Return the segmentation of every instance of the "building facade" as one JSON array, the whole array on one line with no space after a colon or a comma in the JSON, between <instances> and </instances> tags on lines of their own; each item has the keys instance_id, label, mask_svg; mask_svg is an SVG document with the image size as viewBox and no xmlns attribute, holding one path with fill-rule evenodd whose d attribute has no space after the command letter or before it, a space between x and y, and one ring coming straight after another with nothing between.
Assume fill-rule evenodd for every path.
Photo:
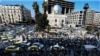
<instances>
[{"instance_id":1,"label":"building facade","mask_svg":"<svg viewBox=\"0 0 100 56\"><path fill-rule=\"evenodd\" d=\"M94 20L94 16L95 17L99 18L98 17L100 16L96 16L99 14L95 14L95 11L90 9L91 8L87 9L86 13L86 17L85 14L85 10L77 11L75 13L74 8L74 3L72 2L67 1L63 0L46 0L44 1L48 3L48 9L47 13L48 17L47 19L49 20L49 25L50 23L51 27L60 27L61 29L62 26L73 27L83 27L93 25L95 23L95 24L99 24L100 21L97 19ZM97 20L99 22L96 22ZM94 22L92 21L96 21ZM84 18L85 17L87 18Z\"/></svg>"},{"instance_id":2,"label":"building facade","mask_svg":"<svg viewBox=\"0 0 100 56\"><path fill-rule=\"evenodd\" d=\"M86 13L86 17L85 24L86 26L93 25L94 16L95 12L94 10L88 9Z\"/></svg>"},{"instance_id":3,"label":"building facade","mask_svg":"<svg viewBox=\"0 0 100 56\"><path fill-rule=\"evenodd\" d=\"M0 17L0 25L2 23L1 16Z\"/></svg>"},{"instance_id":4,"label":"building facade","mask_svg":"<svg viewBox=\"0 0 100 56\"><path fill-rule=\"evenodd\" d=\"M68 24L68 26L72 26L72 27L82 27L86 25L87 26L87 25L93 25L93 20L94 20L94 10L91 10L90 9L86 12L87 14L86 14L86 20L84 21L84 10L78 11L76 12L69 13L67 14L67 20L66 20ZM84 23L85 22L85 23Z\"/></svg>"},{"instance_id":5,"label":"building facade","mask_svg":"<svg viewBox=\"0 0 100 56\"><path fill-rule=\"evenodd\" d=\"M48 2L48 9L49 7L48 12L50 15L52 12L52 7L57 4L61 6L62 12L61 10L61 14L68 13L69 10L72 11L74 10L74 2L72 2L61 0L46 0L44 1ZM66 9L66 13L65 11Z\"/></svg>"},{"instance_id":6,"label":"building facade","mask_svg":"<svg viewBox=\"0 0 100 56\"><path fill-rule=\"evenodd\" d=\"M94 16L94 20L93 21L94 25L100 26L100 12L95 12Z\"/></svg>"},{"instance_id":7,"label":"building facade","mask_svg":"<svg viewBox=\"0 0 100 56\"><path fill-rule=\"evenodd\" d=\"M83 21L84 11L78 11L76 12L68 13L67 16L67 20L66 20L68 24L69 27L78 27L83 25Z\"/></svg>"},{"instance_id":8,"label":"building facade","mask_svg":"<svg viewBox=\"0 0 100 56\"><path fill-rule=\"evenodd\" d=\"M0 5L0 15L1 19L0 17L1 23L7 23L5 24L11 23L15 23L19 22L26 21L31 18L31 12L26 8L22 5Z\"/></svg>"},{"instance_id":9,"label":"building facade","mask_svg":"<svg viewBox=\"0 0 100 56\"><path fill-rule=\"evenodd\" d=\"M49 21L49 25L50 23L51 27L56 27L60 28L64 26L65 24L66 26L65 19L67 19L67 18L66 14L61 14L61 10L62 10L60 7L60 5L55 5L52 9L52 13L50 14L48 14L48 18L47 18Z\"/></svg>"},{"instance_id":10,"label":"building facade","mask_svg":"<svg viewBox=\"0 0 100 56\"><path fill-rule=\"evenodd\" d=\"M70 2L62 0L46 0L44 1L48 3L48 8L49 8L47 12L48 18L47 19L49 20L49 24L51 27L55 27L60 28L64 26L66 26L67 13L69 12L73 12L72 11L74 8L74 3L72 2Z\"/></svg>"}]
</instances>

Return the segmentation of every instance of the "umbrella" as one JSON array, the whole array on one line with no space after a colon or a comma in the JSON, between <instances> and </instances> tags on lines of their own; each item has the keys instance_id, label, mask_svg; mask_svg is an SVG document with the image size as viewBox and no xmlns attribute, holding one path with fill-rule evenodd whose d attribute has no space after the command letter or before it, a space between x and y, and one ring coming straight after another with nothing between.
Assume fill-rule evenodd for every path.
<instances>
[{"instance_id":1,"label":"umbrella","mask_svg":"<svg viewBox=\"0 0 100 56\"><path fill-rule=\"evenodd\" d=\"M87 50L91 50L98 47L95 46L93 45L84 45L85 49Z\"/></svg>"}]
</instances>

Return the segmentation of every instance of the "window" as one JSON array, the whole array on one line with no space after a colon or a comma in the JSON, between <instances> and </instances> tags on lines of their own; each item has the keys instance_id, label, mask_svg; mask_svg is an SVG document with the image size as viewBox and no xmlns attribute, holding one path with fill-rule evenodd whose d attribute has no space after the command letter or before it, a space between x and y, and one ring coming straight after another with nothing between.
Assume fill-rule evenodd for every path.
<instances>
[{"instance_id":1,"label":"window","mask_svg":"<svg viewBox=\"0 0 100 56\"><path fill-rule=\"evenodd\" d=\"M55 22L57 22L57 19L55 19Z\"/></svg>"},{"instance_id":2,"label":"window","mask_svg":"<svg viewBox=\"0 0 100 56\"><path fill-rule=\"evenodd\" d=\"M81 24L81 20L79 20L79 24Z\"/></svg>"},{"instance_id":3,"label":"window","mask_svg":"<svg viewBox=\"0 0 100 56\"><path fill-rule=\"evenodd\" d=\"M54 25L57 26L57 24Z\"/></svg>"},{"instance_id":4,"label":"window","mask_svg":"<svg viewBox=\"0 0 100 56\"><path fill-rule=\"evenodd\" d=\"M16 13L15 9L14 12L15 13Z\"/></svg>"},{"instance_id":5,"label":"window","mask_svg":"<svg viewBox=\"0 0 100 56\"><path fill-rule=\"evenodd\" d=\"M82 14L79 15L82 16Z\"/></svg>"},{"instance_id":6,"label":"window","mask_svg":"<svg viewBox=\"0 0 100 56\"><path fill-rule=\"evenodd\" d=\"M82 13L82 11L79 12Z\"/></svg>"},{"instance_id":7,"label":"window","mask_svg":"<svg viewBox=\"0 0 100 56\"><path fill-rule=\"evenodd\" d=\"M8 20L5 21L8 22Z\"/></svg>"},{"instance_id":8,"label":"window","mask_svg":"<svg viewBox=\"0 0 100 56\"><path fill-rule=\"evenodd\" d=\"M2 16L4 16L3 13Z\"/></svg>"},{"instance_id":9,"label":"window","mask_svg":"<svg viewBox=\"0 0 100 56\"><path fill-rule=\"evenodd\" d=\"M82 19L81 15L79 18L80 19Z\"/></svg>"},{"instance_id":10,"label":"window","mask_svg":"<svg viewBox=\"0 0 100 56\"><path fill-rule=\"evenodd\" d=\"M61 21L64 22L64 20Z\"/></svg>"}]
</instances>

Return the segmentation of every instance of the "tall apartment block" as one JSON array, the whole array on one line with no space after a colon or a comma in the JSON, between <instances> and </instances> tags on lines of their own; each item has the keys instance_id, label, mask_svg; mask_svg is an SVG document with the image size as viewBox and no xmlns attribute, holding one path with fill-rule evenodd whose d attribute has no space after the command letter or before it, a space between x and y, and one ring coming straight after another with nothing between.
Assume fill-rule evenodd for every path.
<instances>
[{"instance_id":1,"label":"tall apartment block","mask_svg":"<svg viewBox=\"0 0 100 56\"><path fill-rule=\"evenodd\" d=\"M30 10L29 10L22 5L0 5L0 23L7 23L5 24L11 23L15 23L24 21L24 22L28 20L29 19L31 19L31 14Z\"/></svg>"}]
</instances>

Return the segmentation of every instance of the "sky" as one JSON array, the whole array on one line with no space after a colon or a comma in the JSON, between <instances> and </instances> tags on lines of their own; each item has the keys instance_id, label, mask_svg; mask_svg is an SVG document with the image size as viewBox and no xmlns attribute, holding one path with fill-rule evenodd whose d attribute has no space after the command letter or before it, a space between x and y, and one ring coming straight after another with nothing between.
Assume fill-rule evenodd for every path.
<instances>
[{"instance_id":1,"label":"sky","mask_svg":"<svg viewBox=\"0 0 100 56\"><path fill-rule=\"evenodd\" d=\"M9 4L16 5L17 4L22 5L22 4L31 11L31 14L33 18L34 16L34 11L32 6L33 2L35 2L36 1L39 5L41 13L42 11L42 4L44 0L0 0L0 4L4 5L8 4L9 6ZM68 0L68 1L76 3L75 4L74 11L84 10L83 9L83 7L85 3L88 3L91 10L92 9L96 11L99 11L100 13L100 0Z\"/></svg>"}]
</instances>

